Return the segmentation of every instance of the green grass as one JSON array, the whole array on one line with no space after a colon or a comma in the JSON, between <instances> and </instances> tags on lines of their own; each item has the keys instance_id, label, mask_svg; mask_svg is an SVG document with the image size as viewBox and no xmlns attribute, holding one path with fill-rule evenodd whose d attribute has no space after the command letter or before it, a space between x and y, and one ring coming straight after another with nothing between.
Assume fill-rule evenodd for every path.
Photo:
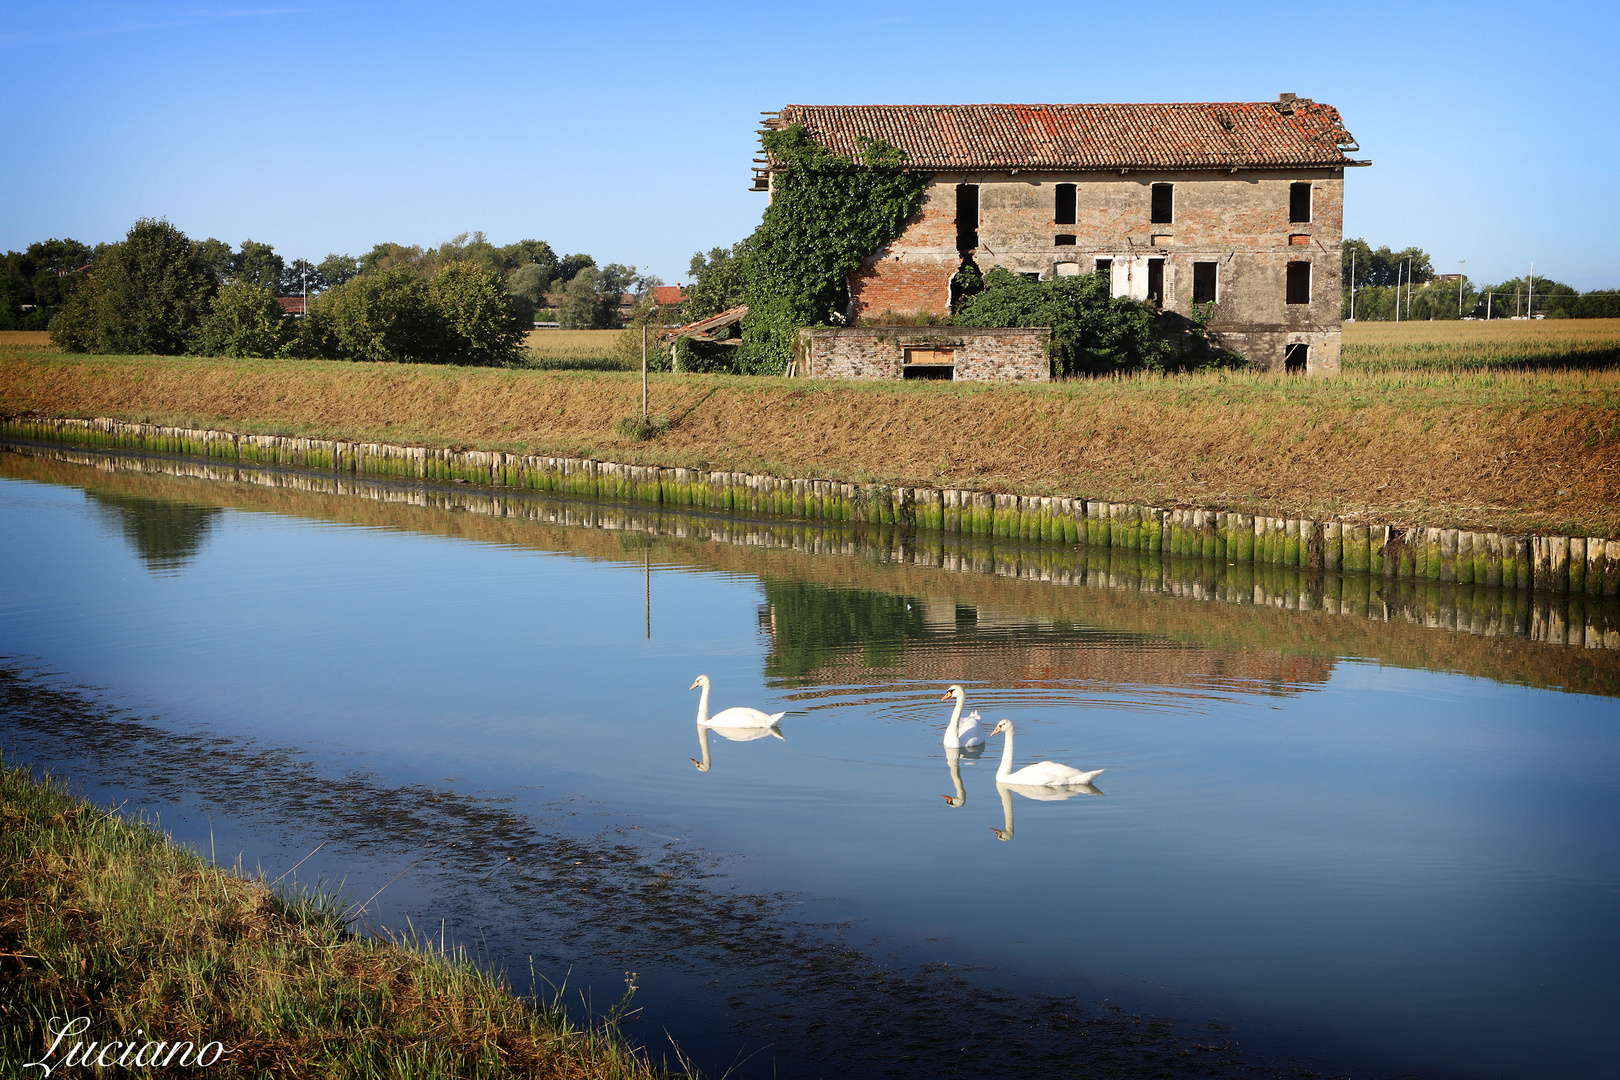
<instances>
[{"instance_id":1,"label":"green grass","mask_svg":"<svg viewBox=\"0 0 1620 1080\"><path fill-rule=\"evenodd\" d=\"M147 826L69 796L60 782L0 761L0 1059L15 1066L39 1059L51 1042L49 1018L87 1017L90 1030L60 1045L52 1062L59 1065L74 1041L219 1042L225 1052L207 1075L468 1078L549 1077L589 1080L637 1080L661 1075L617 1036L611 1014L600 1023L580 1027L553 1004L515 997L501 980L478 970L460 950L437 951L425 940L382 941L349 933L350 906L331 892L276 892L264 880L220 869Z\"/></svg>"}]
</instances>

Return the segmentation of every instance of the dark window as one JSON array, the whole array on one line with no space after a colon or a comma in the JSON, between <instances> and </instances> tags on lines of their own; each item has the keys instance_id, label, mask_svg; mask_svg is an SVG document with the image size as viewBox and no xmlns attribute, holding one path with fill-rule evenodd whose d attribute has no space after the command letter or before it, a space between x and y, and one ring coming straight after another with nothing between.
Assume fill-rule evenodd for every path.
<instances>
[{"instance_id":1,"label":"dark window","mask_svg":"<svg viewBox=\"0 0 1620 1080\"><path fill-rule=\"evenodd\" d=\"M1055 224L1072 224L1076 222L1076 184L1061 183L1056 186Z\"/></svg>"},{"instance_id":2,"label":"dark window","mask_svg":"<svg viewBox=\"0 0 1620 1080\"><path fill-rule=\"evenodd\" d=\"M1173 223L1173 185L1165 183L1151 185L1151 223Z\"/></svg>"},{"instance_id":3,"label":"dark window","mask_svg":"<svg viewBox=\"0 0 1620 1080\"><path fill-rule=\"evenodd\" d=\"M1286 294L1286 304L1310 304L1311 282L1311 263L1307 261L1289 261L1287 265Z\"/></svg>"},{"instance_id":4,"label":"dark window","mask_svg":"<svg viewBox=\"0 0 1620 1080\"><path fill-rule=\"evenodd\" d=\"M969 184L962 184L956 186L957 200L957 213L956 217L957 233L956 245L959 251L967 251L979 247L978 229L980 221L979 204L979 186Z\"/></svg>"},{"instance_id":5,"label":"dark window","mask_svg":"<svg viewBox=\"0 0 1620 1080\"><path fill-rule=\"evenodd\" d=\"M1164 271L1165 259L1148 259L1147 301L1151 303L1164 304Z\"/></svg>"},{"instance_id":6,"label":"dark window","mask_svg":"<svg viewBox=\"0 0 1620 1080\"><path fill-rule=\"evenodd\" d=\"M1019 276L1027 280L1034 281L1040 281L1040 272L1020 272Z\"/></svg>"},{"instance_id":7,"label":"dark window","mask_svg":"<svg viewBox=\"0 0 1620 1080\"><path fill-rule=\"evenodd\" d=\"M954 380L954 367L950 365L945 365L923 364L925 365L908 365L903 368L902 379L923 379Z\"/></svg>"},{"instance_id":8,"label":"dark window","mask_svg":"<svg viewBox=\"0 0 1620 1080\"><path fill-rule=\"evenodd\" d=\"M1295 182L1290 185L1290 223L1303 223L1311 221L1312 205L1312 185L1308 182Z\"/></svg>"},{"instance_id":9,"label":"dark window","mask_svg":"<svg viewBox=\"0 0 1620 1080\"><path fill-rule=\"evenodd\" d=\"M1193 284L1192 303L1214 303L1217 298L1217 262L1194 262L1193 267Z\"/></svg>"},{"instance_id":10,"label":"dark window","mask_svg":"<svg viewBox=\"0 0 1620 1080\"><path fill-rule=\"evenodd\" d=\"M1299 343L1290 343L1285 346L1284 365L1285 371L1289 373L1302 373L1307 370L1309 344Z\"/></svg>"},{"instance_id":11,"label":"dark window","mask_svg":"<svg viewBox=\"0 0 1620 1080\"><path fill-rule=\"evenodd\" d=\"M1076 234L1059 234L1054 237L1054 246L1075 246L1077 242Z\"/></svg>"},{"instance_id":12,"label":"dark window","mask_svg":"<svg viewBox=\"0 0 1620 1080\"><path fill-rule=\"evenodd\" d=\"M1112 264L1113 260L1105 258L1096 260L1094 266L1094 272L1104 274L1111 274Z\"/></svg>"}]
</instances>

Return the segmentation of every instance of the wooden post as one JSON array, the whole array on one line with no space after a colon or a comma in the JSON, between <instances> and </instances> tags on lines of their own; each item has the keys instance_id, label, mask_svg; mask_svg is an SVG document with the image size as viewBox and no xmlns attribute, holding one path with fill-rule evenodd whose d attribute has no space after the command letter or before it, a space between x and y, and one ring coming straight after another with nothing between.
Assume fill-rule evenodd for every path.
<instances>
[{"instance_id":1,"label":"wooden post","mask_svg":"<svg viewBox=\"0 0 1620 1080\"><path fill-rule=\"evenodd\" d=\"M645 318L642 327L641 369L642 381L642 417L644 433L648 422L648 386L647 331Z\"/></svg>"}]
</instances>

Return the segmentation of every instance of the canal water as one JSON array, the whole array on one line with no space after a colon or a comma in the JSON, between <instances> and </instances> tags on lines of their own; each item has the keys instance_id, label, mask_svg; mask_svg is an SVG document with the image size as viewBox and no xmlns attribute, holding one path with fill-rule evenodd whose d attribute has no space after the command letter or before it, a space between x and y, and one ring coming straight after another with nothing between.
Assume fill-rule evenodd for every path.
<instances>
[{"instance_id":1,"label":"canal water","mask_svg":"<svg viewBox=\"0 0 1620 1080\"><path fill-rule=\"evenodd\" d=\"M530 498L460 485L425 487L17 444L0 454L0 745L7 757L62 772L92 796L156 818L182 842L272 878L342 887L362 929L463 946L518 985L607 1011L633 986L626 1028L655 1055L742 1077L984 1076L1082 1068L1112 1074L1609 1077L1620 992L1620 655L1611 606L1386 583L1006 544ZM1072 798L996 785L1002 738L955 754L941 745L954 683L986 721L1012 720L1017 766L1045 759L1105 772ZM712 704L785 712L777 738L700 737L694 678L712 679Z\"/></svg>"}]
</instances>

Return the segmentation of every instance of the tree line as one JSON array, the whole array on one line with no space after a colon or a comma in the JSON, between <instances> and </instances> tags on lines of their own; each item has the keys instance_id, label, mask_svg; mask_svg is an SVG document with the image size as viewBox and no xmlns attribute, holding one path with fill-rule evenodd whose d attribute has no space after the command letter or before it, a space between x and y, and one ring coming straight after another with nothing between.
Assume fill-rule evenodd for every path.
<instances>
[{"instance_id":1,"label":"tree line","mask_svg":"<svg viewBox=\"0 0 1620 1080\"><path fill-rule=\"evenodd\" d=\"M1613 290L1580 291L1542 275L1518 277L1497 284L1477 283L1455 275L1436 274L1428 253L1414 246L1393 252L1387 245L1374 249L1362 238L1345 239L1343 253L1343 317L1364 321L1395 321L1398 303L1400 320L1427 320L1504 318L1540 315L1549 318L1620 318L1620 292Z\"/></svg>"},{"instance_id":2,"label":"tree line","mask_svg":"<svg viewBox=\"0 0 1620 1080\"><path fill-rule=\"evenodd\" d=\"M649 293L660 281L619 264L598 265L586 254L557 255L547 242L530 239L496 247L481 233L463 234L434 248L383 242L361 257L333 253L318 263L285 259L268 244L247 239L237 248L213 238L195 241L164 219L141 219L117 242L90 246L70 239L45 241L6 253L0 265L0 329L47 329L58 346L72 352L270 356L488 364L512 363L520 353L523 337L537 317L550 316L565 327L617 328L625 294ZM309 297L304 318L288 319L280 297Z\"/></svg>"}]
</instances>

